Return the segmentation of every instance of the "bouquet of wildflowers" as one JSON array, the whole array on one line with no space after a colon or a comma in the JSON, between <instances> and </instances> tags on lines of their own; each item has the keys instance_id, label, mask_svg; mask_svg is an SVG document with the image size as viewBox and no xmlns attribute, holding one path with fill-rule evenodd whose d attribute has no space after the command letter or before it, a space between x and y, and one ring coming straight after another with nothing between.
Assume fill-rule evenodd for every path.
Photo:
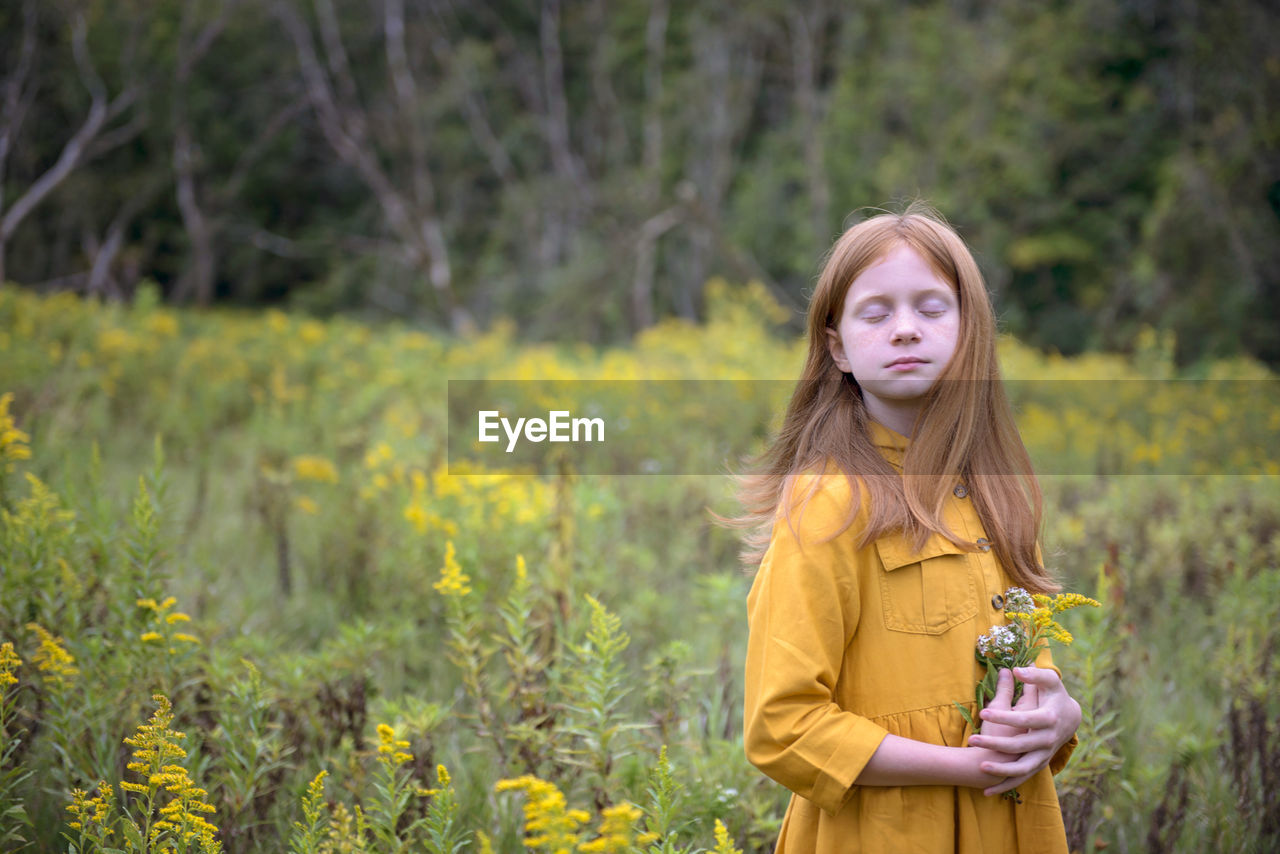
<instances>
[{"instance_id":1,"label":"bouquet of wildflowers","mask_svg":"<svg viewBox=\"0 0 1280 854\"><path fill-rule=\"evenodd\" d=\"M1050 639L1066 644L1072 643L1072 635L1054 619L1059 613L1081 605L1100 606L1097 601L1079 594L1067 593L1057 595L1031 594L1019 587L1011 587L1004 595L1004 614L1008 621L1007 625L996 625L978 639L975 655L978 661L986 666L986 673L975 689L976 712L972 715L962 704L956 704L964 718L976 733L982 724L974 718L995 695L999 670L1030 666ZM1023 684L1015 679L1013 703L1021 697Z\"/></svg>"}]
</instances>

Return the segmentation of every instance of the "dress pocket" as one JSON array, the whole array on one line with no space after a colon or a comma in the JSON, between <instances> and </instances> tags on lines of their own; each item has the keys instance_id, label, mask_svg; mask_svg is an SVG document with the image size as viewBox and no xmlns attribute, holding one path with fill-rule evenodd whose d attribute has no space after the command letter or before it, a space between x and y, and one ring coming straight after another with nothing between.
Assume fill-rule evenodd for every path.
<instances>
[{"instance_id":1,"label":"dress pocket","mask_svg":"<svg viewBox=\"0 0 1280 854\"><path fill-rule=\"evenodd\" d=\"M918 634L937 635L975 616L978 610L977 589L969 555L944 537L932 534L921 550L915 550L903 536L896 534L877 539L876 547L884 568L880 580L885 624L887 629Z\"/></svg>"}]
</instances>

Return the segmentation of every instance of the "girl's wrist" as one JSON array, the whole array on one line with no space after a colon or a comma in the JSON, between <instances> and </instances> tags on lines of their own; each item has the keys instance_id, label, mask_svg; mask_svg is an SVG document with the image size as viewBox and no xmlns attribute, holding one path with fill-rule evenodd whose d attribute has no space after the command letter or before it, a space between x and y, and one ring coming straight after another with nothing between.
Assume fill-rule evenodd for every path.
<instances>
[{"instance_id":1,"label":"girl's wrist","mask_svg":"<svg viewBox=\"0 0 1280 854\"><path fill-rule=\"evenodd\" d=\"M1006 762L1016 758L987 748L975 747L955 748L960 753L955 768L957 777L955 785L984 789L1002 782L1004 777L983 771L981 767L984 762Z\"/></svg>"}]
</instances>

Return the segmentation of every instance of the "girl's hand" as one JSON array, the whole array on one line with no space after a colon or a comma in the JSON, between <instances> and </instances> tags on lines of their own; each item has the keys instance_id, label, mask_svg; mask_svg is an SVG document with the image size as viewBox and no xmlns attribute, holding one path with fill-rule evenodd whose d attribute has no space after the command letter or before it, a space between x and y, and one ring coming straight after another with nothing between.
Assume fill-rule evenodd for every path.
<instances>
[{"instance_id":1,"label":"girl's hand","mask_svg":"<svg viewBox=\"0 0 1280 854\"><path fill-rule=\"evenodd\" d=\"M983 793L989 795L1001 789L1007 781L1007 775L999 771L997 767L1017 762L1022 758L1019 753L1003 752L996 745L1009 742L1026 731L985 718L985 714L981 733L969 737L969 746L981 749L979 771L995 779L987 779ZM1011 671L1004 669L999 672L996 692L985 708L1007 713L1012 710L1011 704L1014 688L1014 679ZM1019 702L1020 707L1026 699L1025 690L1030 686L1024 686L1024 695Z\"/></svg>"},{"instance_id":2,"label":"girl's hand","mask_svg":"<svg viewBox=\"0 0 1280 854\"><path fill-rule=\"evenodd\" d=\"M1013 673L1024 683L1023 695L1013 709L1001 708L993 703L981 711L980 716L985 722L981 733L970 737L970 745L1019 756L1012 762L983 762L981 768L984 772L1007 777L1003 782L984 791L987 795L1000 794L1018 786L1046 767L1059 748L1071 738L1080 723L1081 713L1079 705L1067 692L1056 672L1048 668L1027 667L1014 669ZM1003 680L1007 671L1002 671L999 677Z\"/></svg>"}]
</instances>

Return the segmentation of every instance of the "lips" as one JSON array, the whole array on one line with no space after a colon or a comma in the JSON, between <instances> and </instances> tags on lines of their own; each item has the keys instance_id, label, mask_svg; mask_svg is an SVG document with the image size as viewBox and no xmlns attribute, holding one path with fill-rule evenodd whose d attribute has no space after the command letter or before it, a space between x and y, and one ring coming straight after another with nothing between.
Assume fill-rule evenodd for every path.
<instances>
[{"instance_id":1,"label":"lips","mask_svg":"<svg viewBox=\"0 0 1280 854\"><path fill-rule=\"evenodd\" d=\"M926 364L926 360L912 356L901 357L887 364L886 367L890 368L897 367L907 367L917 365Z\"/></svg>"}]
</instances>

